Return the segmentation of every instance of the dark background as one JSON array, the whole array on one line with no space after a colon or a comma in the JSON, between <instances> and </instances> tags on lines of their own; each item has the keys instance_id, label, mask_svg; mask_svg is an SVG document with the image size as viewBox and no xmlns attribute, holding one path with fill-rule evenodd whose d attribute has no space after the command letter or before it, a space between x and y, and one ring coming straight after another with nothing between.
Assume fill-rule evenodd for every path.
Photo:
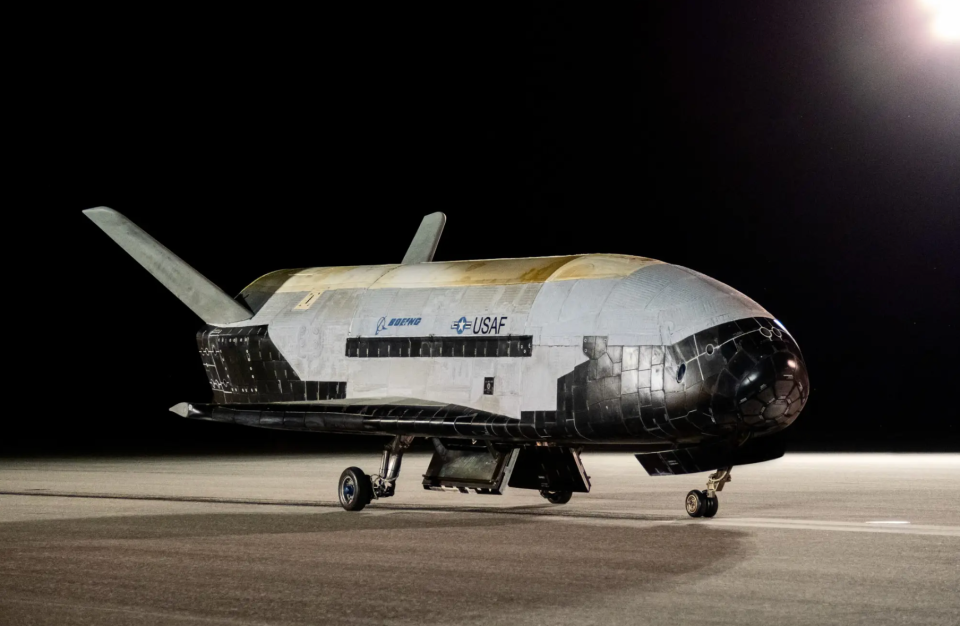
<instances>
[{"instance_id":1,"label":"dark background","mask_svg":"<svg viewBox=\"0 0 960 626\"><path fill-rule=\"evenodd\" d=\"M355 13L61 16L36 48L25 89L28 170L39 176L23 209L30 226L7 236L27 298L12 312L21 368L32 373L6 418L16 426L1 439L7 453L89 453L312 450L350 444L349 440L184 421L165 410L176 402L211 398L193 336L202 323L79 213L84 208L106 204L124 213L230 293L277 268L399 262L424 213L441 210L449 217L436 260L610 252L647 256L696 269L745 292L782 320L804 350L814 388L808 406L789 433L794 449L960 449L957 403L960 301L960 42L936 41L919 1L891 2L644 3L642 10L615 14L574 8L393 12L367 7Z\"/></svg>"}]
</instances>

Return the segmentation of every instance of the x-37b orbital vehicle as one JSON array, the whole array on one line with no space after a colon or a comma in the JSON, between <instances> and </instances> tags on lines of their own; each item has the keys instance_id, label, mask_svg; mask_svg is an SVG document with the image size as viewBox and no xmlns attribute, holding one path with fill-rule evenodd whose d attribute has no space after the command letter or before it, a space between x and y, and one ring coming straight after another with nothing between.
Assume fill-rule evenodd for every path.
<instances>
[{"instance_id":1,"label":"x-37b orbital vehicle","mask_svg":"<svg viewBox=\"0 0 960 626\"><path fill-rule=\"evenodd\" d=\"M711 471L705 490L690 491L684 504L691 517L714 516L718 509L718 496L734 465L764 461L783 455L781 438L769 436L791 425L805 405L810 389L806 366L795 340L769 312L740 292L695 271L647 258L608 254L438 262L432 261L446 218L441 212L425 216L401 264L279 270L259 278L233 299L117 211L101 206L84 212L90 219L198 315L206 325L197 334L199 352L213 392L212 403L181 403L170 409L183 417L276 429L389 436L378 472L370 477L357 467L346 468L338 483L338 498L345 510L358 511L375 499L393 496L404 452L416 437L428 438L435 451L423 480L424 488L499 495L508 487L538 490L550 503L565 504L574 492L588 492L591 484L579 457L583 446L629 448L651 476Z\"/></svg>"}]
</instances>

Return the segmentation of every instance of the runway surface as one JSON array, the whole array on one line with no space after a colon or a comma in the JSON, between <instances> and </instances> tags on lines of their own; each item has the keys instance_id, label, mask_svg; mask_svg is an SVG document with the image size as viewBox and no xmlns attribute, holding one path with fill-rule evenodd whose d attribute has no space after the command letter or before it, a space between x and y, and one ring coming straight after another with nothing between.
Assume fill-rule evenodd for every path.
<instances>
[{"instance_id":1,"label":"runway surface","mask_svg":"<svg viewBox=\"0 0 960 626\"><path fill-rule=\"evenodd\" d=\"M374 471L379 459L366 455L0 461L0 624L533 624L871 624L960 624L960 455L853 455L793 454L774 462L737 468L721 495L718 518L693 520L682 509L686 491L703 488L707 474L650 478L630 454L584 454L594 489L563 506L550 505L533 491L512 490L502 497L426 492L418 484L430 458L422 454L406 455L396 497L373 504L361 513L345 513L335 503L336 482L342 469L353 464Z\"/></svg>"}]
</instances>

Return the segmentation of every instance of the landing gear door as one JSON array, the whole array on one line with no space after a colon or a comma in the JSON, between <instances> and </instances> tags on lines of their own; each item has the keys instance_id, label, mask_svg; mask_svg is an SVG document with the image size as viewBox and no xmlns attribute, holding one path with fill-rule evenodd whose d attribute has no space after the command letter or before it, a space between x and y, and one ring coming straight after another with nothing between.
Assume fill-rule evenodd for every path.
<instances>
[{"instance_id":1,"label":"landing gear door","mask_svg":"<svg viewBox=\"0 0 960 626\"><path fill-rule=\"evenodd\" d=\"M586 493L590 490L590 481L580 459L579 450L561 446L529 446L521 448L509 483L509 487L558 492L562 491Z\"/></svg>"},{"instance_id":2,"label":"landing gear door","mask_svg":"<svg viewBox=\"0 0 960 626\"><path fill-rule=\"evenodd\" d=\"M435 451L422 483L425 489L439 490L454 489L464 492L472 489L481 494L500 495L506 490L519 450L515 448L502 450L489 446L463 445L455 443L444 445L434 439Z\"/></svg>"}]
</instances>

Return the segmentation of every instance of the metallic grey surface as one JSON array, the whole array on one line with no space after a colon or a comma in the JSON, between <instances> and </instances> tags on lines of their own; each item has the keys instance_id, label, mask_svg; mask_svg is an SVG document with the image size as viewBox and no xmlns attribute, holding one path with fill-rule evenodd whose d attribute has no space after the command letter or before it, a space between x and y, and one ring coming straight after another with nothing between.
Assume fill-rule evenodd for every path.
<instances>
[{"instance_id":1,"label":"metallic grey surface","mask_svg":"<svg viewBox=\"0 0 960 626\"><path fill-rule=\"evenodd\" d=\"M447 217L441 212L435 212L424 217L403 259L402 264L412 264L428 262L432 261L442 233Z\"/></svg>"},{"instance_id":2,"label":"metallic grey surface","mask_svg":"<svg viewBox=\"0 0 960 626\"><path fill-rule=\"evenodd\" d=\"M107 207L95 207L82 212L151 274L204 321L209 324L228 324L250 319L253 314L225 293L221 289L120 213Z\"/></svg>"},{"instance_id":3,"label":"metallic grey surface","mask_svg":"<svg viewBox=\"0 0 960 626\"><path fill-rule=\"evenodd\" d=\"M648 478L631 455L583 454L595 488L563 506L548 505L535 491L511 490L503 497L427 492L419 484L430 455L408 454L395 498L352 515L341 511L335 501L337 476L348 465L374 470L379 459L374 452L360 456L250 458L242 457L59 461L0 461L0 492L97 494L112 493L123 499L0 494L0 624L401 624L424 623L521 624L913 624L954 625L960 622L960 500L956 496L959 455L789 455L778 461L734 469L734 479L720 495L724 518L689 519L682 509L686 490L703 487L704 475Z\"/></svg>"}]
</instances>

